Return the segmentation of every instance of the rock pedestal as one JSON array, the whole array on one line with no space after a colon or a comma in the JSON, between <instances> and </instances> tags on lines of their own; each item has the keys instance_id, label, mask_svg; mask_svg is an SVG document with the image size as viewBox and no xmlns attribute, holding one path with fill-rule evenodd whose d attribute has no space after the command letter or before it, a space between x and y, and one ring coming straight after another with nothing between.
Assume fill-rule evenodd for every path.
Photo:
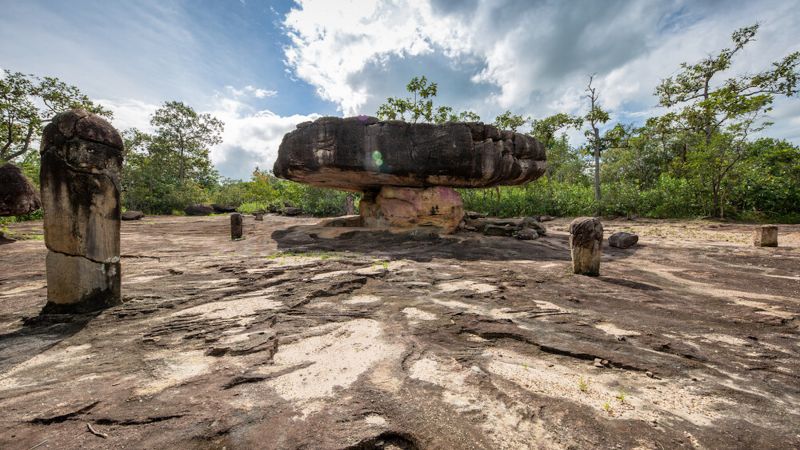
<instances>
[{"instance_id":1,"label":"rock pedestal","mask_svg":"<svg viewBox=\"0 0 800 450\"><path fill-rule=\"evenodd\" d=\"M123 143L120 135L106 120L82 110L72 110L58 115L44 129L41 146L41 195L44 211L44 236L48 253L46 259L48 301L43 313L65 313L94 311L121 303L120 286L120 177L123 159Z\"/></svg>"},{"instance_id":2,"label":"rock pedestal","mask_svg":"<svg viewBox=\"0 0 800 450\"><path fill-rule=\"evenodd\" d=\"M237 240L242 238L243 232L243 216L239 213L234 213L230 215L231 235L231 240Z\"/></svg>"},{"instance_id":3,"label":"rock pedestal","mask_svg":"<svg viewBox=\"0 0 800 450\"><path fill-rule=\"evenodd\" d=\"M588 217L580 217L572 221L569 228L570 236L569 241L574 273L583 275L598 276L599 274L600 260L602 251L603 227L599 219Z\"/></svg>"},{"instance_id":4,"label":"rock pedestal","mask_svg":"<svg viewBox=\"0 0 800 450\"><path fill-rule=\"evenodd\" d=\"M461 196L451 188L442 187L422 188L415 188L384 186L377 194L370 192L366 192L360 203L360 213L362 220L362 225L368 227L388 227L404 229L427 228L446 234L454 232L463 218L464 212Z\"/></svg>"},{"instance_id":5,"label":"rock pedestal","mask_svg":"<svg viewBox=\"0 0 800 450\"><path fill-rule=\"evenodd\" d=\"M778 227L775 225L764 225L757 227L754 231L753 242L756 247L778 247Z\"/></svg>"}]
</instances>

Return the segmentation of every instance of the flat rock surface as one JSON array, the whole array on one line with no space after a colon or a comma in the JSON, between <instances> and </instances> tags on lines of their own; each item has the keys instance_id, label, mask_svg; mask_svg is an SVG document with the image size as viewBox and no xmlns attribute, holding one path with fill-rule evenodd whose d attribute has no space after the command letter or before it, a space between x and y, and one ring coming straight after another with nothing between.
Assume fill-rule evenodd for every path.
<instances>
[{"instance_id":1,"label":"flat rock surface","mask_svg":"<svg viewBox=\"0 0 800 450\"><path fill-rule=\"evenodd\" d=\"M751 241L753 226L705 222L605 221L605 232L628 231L641 235L638 247L623 250L603 246L602 277L571 275L565 218L548 222L548 234L534 241L460 233L440 239L395 235L385 231L315 226L317 219L265 216L263 223L245 216L245 240L230 241L228 217L149 217L122 224L123 305L70 321L35 318L45 303L44 248L40 221L11 224L11 232L29 238L0 248L0 449L153 448L402 448L406 449L637 448L798 448L800 416L800 226L781 226L781 248L754 248ZM88 425L108 438L91 434Z\"/></svg>"},{"instance_id":2,"label":"flat rock surface","mask_svg":"<svg viewBox=\"0 0 800 450\"><path fill-rule=\"evenodd\" d=\"M298 125L297 129L284 136L273 171L279 177L312 185L356 191L376 190L385 185L412 187L446 186L451 187L482 187L520 184L537 179L544 174L546 163L545 149L537 140L528 135L499 130L491 125L480 123L415 124L401 121L379 121L373 117L360 116L347 118L327 117Z\"/></svg>"}]
</instances>

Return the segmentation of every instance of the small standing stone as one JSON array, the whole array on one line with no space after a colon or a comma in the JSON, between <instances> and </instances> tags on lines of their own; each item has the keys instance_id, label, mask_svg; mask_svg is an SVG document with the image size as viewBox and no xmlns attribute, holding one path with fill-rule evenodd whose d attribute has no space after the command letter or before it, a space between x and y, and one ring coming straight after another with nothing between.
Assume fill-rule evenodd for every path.
<instances>
[{"instance_id":1,"label":"small standing stone","mask_svg":"<svg viewBox=\"0 0 800 450\"><path fill-rule=\"evenodd\" d=\"M231 239L236 240L241 239L243 234L243 216L239 213L234 213L230 215L231 231Z\"/></svg>"},{"instance_id":2,"label":"small standing stone","mask_svg":"<svg viewBox=\"0 0 800 450\"><path fill-rule=\"evenodd\" d=\"M67 313L95 311L121 303L120 280L120 178L123 160L123 142L119 133L103 118L82 110L72 110L58 115L44 129L41 144L41 196L44 212L44 236L47 249L46 265L48 301L43 313Z\"/></svg>"},{"instance_id":3,"label":"small standing stone","mask_svg":"<svg viewBox=\"0 0 800 450\"><path fill-rule=\"evenodd\" d=\"M570 246L574 273L583 275L598 276L600 263L603 235L603 226L599 219L588 217L580 217L572 221L569 228L570 234L569 242Z\"/></svg>"},{"instance_id":4,"label":"small standing stone","mask_svg":"<svg viewBox=\"0 0 800 450\"><path fill-rule=\"evenodd\" d=\"M778 227L775 225L764 225L757 227L754 231L754 239L753 237L754 246L759 247L778 247Z\"/></svg>"},{"instance_id":5,"label":"small standing stone","mask_svg":"<svg viewBox=\"0 0 800 450\"><path fill-rule=\"evenodd\" d=\"M263 213L255 213L254 216L256 221L263 221Z\"/></svg>"}]
</instances>

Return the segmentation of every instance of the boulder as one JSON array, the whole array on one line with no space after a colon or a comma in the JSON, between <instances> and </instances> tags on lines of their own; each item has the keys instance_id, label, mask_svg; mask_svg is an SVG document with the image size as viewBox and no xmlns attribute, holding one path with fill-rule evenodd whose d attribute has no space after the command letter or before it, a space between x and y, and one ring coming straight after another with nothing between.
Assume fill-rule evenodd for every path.
<instances>
[{"instance_id":1,"label":"boulder","mask_svg":"<svg viewBox=\"0 0 800 450\"><path fill-rule=\"evenodd\" d=\"M540 235L539 235L538 231L532 228L522 228L521 230L517 231L514 235L517 239L522 240L533 240L538 239Z\"/></svg>"},{"instance_id":2,"label":"boulder","mask_svg":"<svg viewBox=\"0 0 800 450\"><path fill-rule=\"evenodd\" d=\"M526 217L521 221L520 226L522 228L528 228L533 229L541 236L546 235L546 230L545 226L540 223L537 218L531 217Z\"/></svg>"},{"instance_id":3,"label":"boulder","mask_svg":"<svg viewBox=\"0 0 800 450\"><path fill-rule=\"evenodd\" d=\"M143 212L139 211L131 210L130 210L123 212L121 215L121 219L125 221L138 220L142 219L144 216Z\"/></svg>"},{"instance_id":4,"label":"boulder","mask_svg":"<svg viewBox=\"0 0 800 450\"><path fill-rule=\"evenodd\" d=\"M618 248L625 249L633 246L637 244L639 236L635 234L626 232L617 232L609 236L608 241L610 246Z\"/></svg>"},{"instance_id":5,"label":"boulder","mask_svg":"<svg viewBox=\"0 0 800 450\"><path fill-rule=\"evenodd\" d=\"M302 214L303 214L303 212L302 208L295 207L291 206L287 206L285 207L284 207L282 211L281 211L283 215L290 216L298 216Z\"/></svg>"},{"instance_id":6,"label":"boulder","mask_svg":"<svg viewBox=\"0 0 800 450\"><path fill-rule=\"evenodd\" d=\"M236 212L236 207L217 204L212 204L211 206L215 213L220 213L218 214L227 213L231 213Z\"/></svg>"},{"instance_id":7,"label":"boulder","mask_svg":"<svg viewBox=\"0 0 800 450\"><path fill-rule=\"evenodd\" d=\"M41 208L41 203L40 196L33 184L28 180L17 166L11 163L6 163L0 167L0 216L8 216L28 214Z\"/></svg>"},{"instance_id":8,"label":"boulder","mask_svg":"<svg viewBox=\"0 0 800 450\"><path fill-rule=\"evenodd\" d=\"M184 209L185 214L191 216L205 216L213 214L215 210L211 206L199 204L192 205L188 206Z\"/></svg>"},{"instance_id":9,"label":"boulder","mask_svg":"<svg viewBox=\"0 0 800 450\"><path fill-rule=\"evenodd\" d=\"M422 228L440 233L453 233L458 227L464 215L462 200L459 194L451 188L441 187L417 188L385 186L376 195L370 192L365 193L359 207L363 225L367 227L390 227L404 229Z\"/></svg>"},{"instance_id":10,"label":"boulder","mask_svg":"<svg viewBox=\"0 0 800 450\"><path fill-rule=\"evenodd\" d=\"M382 186L419 187L443 186L448 187L481 187L522 184L539 178L545 171L545 150L542 144L529 135L500 130L493 126L480 123L462 123L452 122L444 124L412 123L400 121L385 121L361 116L348 118L325 117L312 122L299 125L297 129L284 136L273 171L278 177L313 185L353 191L379 191Z\"/></svg>"}]
</instances>

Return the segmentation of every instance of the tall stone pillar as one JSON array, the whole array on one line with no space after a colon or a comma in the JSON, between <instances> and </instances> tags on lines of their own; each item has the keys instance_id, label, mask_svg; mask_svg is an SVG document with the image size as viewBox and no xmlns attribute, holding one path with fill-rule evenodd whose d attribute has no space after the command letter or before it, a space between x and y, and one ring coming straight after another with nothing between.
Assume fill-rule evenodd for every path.
<instances>
[{"instance_id":1,"label":"tall stone pillar","mask_svg":"<svg viewBox=\"0 0 800 450\"><path fill-rule=\"evenodd\" d=\"M569 241L573 266L573 273L594 276L599 276L599 271L603 237L603 226L599 219L588 217L580 217L572 221L569 228L570 236Z\"/></svg>"},{"instance_id":2,"label":"tall stone pillar","mask_svg":"<svg viewBox=\"0 0 800 450\"><path fill-rule=\"evenodd\" d=\"M72 110L58 115L44 129L41 145L41 167L40 171L41 195L44 212L44 229L45 243L48 250L46 261L48 301L42 313L77 313L94 311L121 303L120 282L120 180L123 158L123 143L120 134L105 119L82 110Z\"/></svg>"}]
</instances>

